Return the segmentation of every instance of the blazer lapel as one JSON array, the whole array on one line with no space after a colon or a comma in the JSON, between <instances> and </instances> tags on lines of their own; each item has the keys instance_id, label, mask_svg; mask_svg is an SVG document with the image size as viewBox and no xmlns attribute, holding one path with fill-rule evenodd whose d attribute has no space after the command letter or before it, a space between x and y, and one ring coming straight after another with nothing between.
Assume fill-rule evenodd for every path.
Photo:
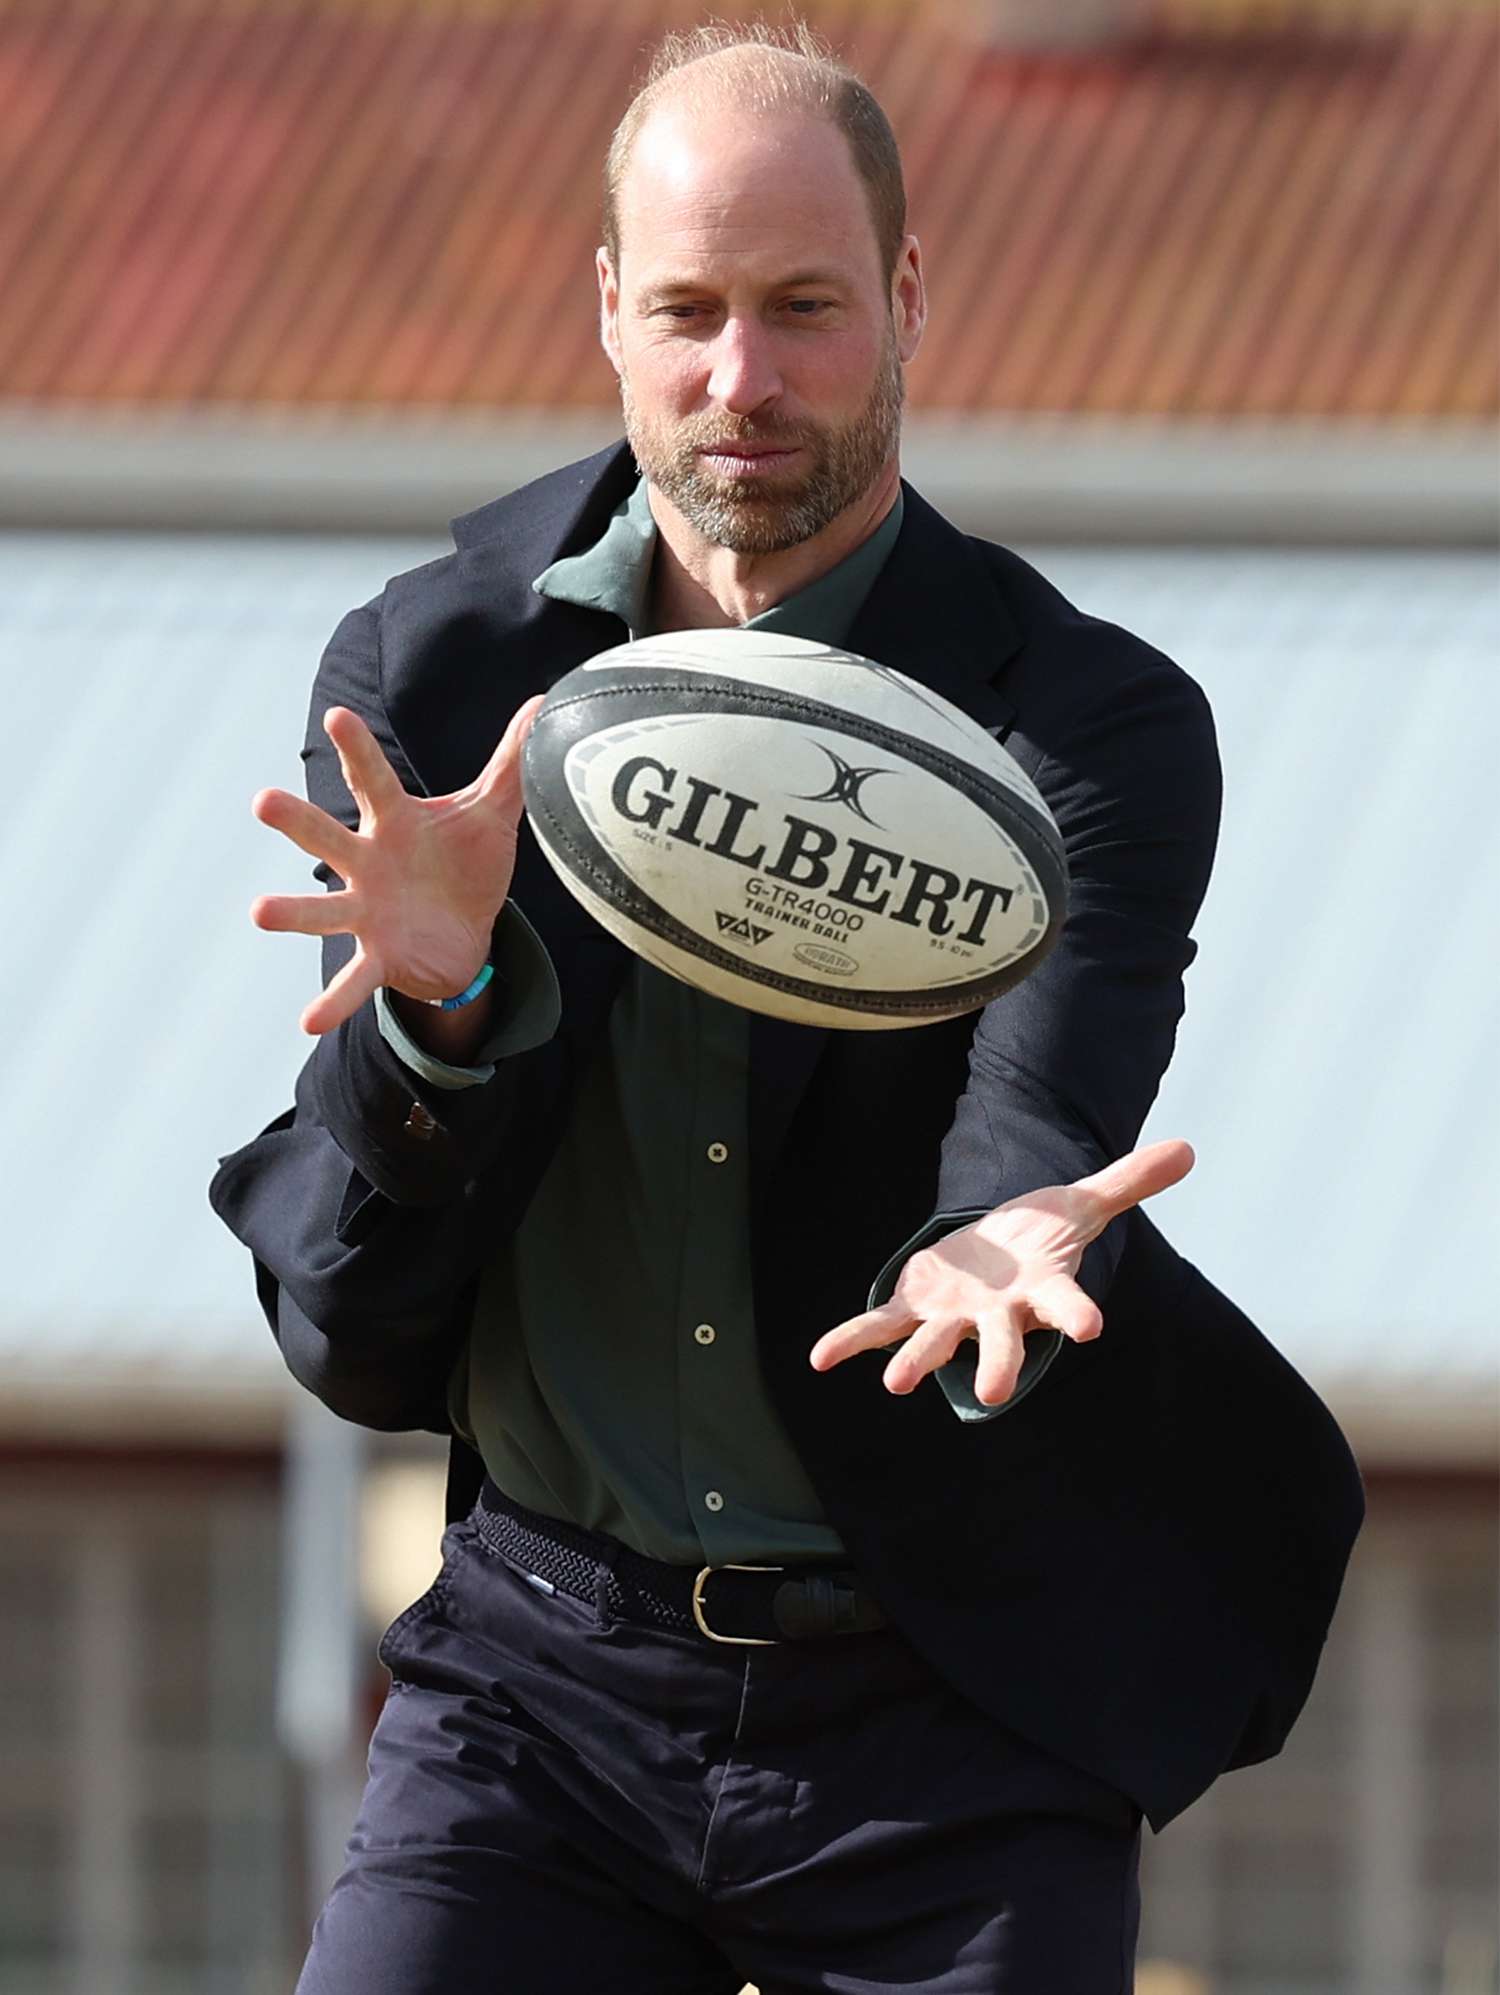
<instances>
[{"instance_id":1,"label":"blazer lapel","mask_svg":"<svg viewBox=\"0 0 1500 1995\"><path fill-rule=\"evenodd\" d=\"M532 591L533 578L560 556L592 543L634 480L634 462L623 444L453 521L456 554L388 584L383 618L384 694L388 716L412 768L430 795L446 794L474 779L519 704L598 652L626 640L624 625L603 612L550 602Z\"/></svg>"},{"instance_id":2,"label":"blazer lapel","mask_svg":"<svg viewBox=\"0 0 1500 1995\"><path fill-rule=\"evenodd\" d=\"M1013 613L984 562L969 541L909 486L903 484L904 508L902 528L896 544L854 622L848 637L849 650L899 671L938 692L1002 741L1014 722L1016 707L995 682L1021 644L1021 634Z\"/></svg>"}]
</instances>

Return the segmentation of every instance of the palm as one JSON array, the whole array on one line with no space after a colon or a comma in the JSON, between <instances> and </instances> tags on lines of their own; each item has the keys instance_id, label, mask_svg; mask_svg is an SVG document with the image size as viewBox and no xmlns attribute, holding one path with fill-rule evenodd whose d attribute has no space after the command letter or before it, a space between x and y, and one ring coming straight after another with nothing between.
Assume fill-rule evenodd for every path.
<instances>
[{"instance_id":1,"label":"palm","mask_svg":"<svg viewBox=\"0 0 1500 1995\"><path fill-rule=\"evenodd\" d=\"M347 709L331 708L323 721L360 814L356 831L310 803L278 789L260 792L251 805L257 817L330 866L344 882L343 889L324 896L262 896L252 908L252 920L265 929L355 936L353 957L303 1013L304 1030L325 1032L348 1017L382 985L417 999L446 997L467 986L485 960L493 925L510 887L521 811L520 752L538 699L520 709L485 768L471 784L443 798L418 798L406 793L367 726Z\"/></svg>"},{"instance_id":2,"label":"palm","mask_svg":"<svg viewBox=\"0 0 1500 1995\"><path fill-rule=\"evenodd\" d=\"M907 1263L893 1297L924 1317L940 1311L961 1313L974 1280L983 1283L1000 1305L1017 1305L1038 1322L1032 1299L1043 1285L1075 1275L1084 1248L1096 1231L1072 1187L1047 1187L1001 1206L983 1219L940 1240Z\"/></svg>"},{"instance_id":3,"label":"palm","mask_svg":"<svg viewBox=\"0 0 1500 1995\"><path fill-rule=\"evenodd\" d=\"M364 848L350 866L346 885L361 901L364 918L352 929L382 982L414 998L443 997L465 986L485 958L493 922L509 888L516 847L516 826L504 814L484 807L466 790L436 800L406 797L401 805L360 825Z\"/></svg>"},{"instance_id":4,"label":"palm","mask_svg":"<svg viewBox=\"0 0 1500 1995\"><path fill-rule=\"evenodd\" d=\"M1185 1142L1167 1141L1145 1146L1071 1185L1044 1187L1009 1201L912 1256L904 1266L890 1301L846 1321L821 1337L810 1355L815 1369L824 1370L859 1352L900 1345L886 1365L884 1383L894 1393L908 1393L930 1372L949 1360L965 1337L977 1337L981 1348L975 1388L979 1399L997 1405L1009 1397L1020 1371L1025 1333L1045 1324L1080 1342L1098 1336L1102 1327L1102 1312L1074 1281L1083 1250L1116 1216L1181 1179L1193 1165L1193 1153Z\"/></svg>"}]
</instances>

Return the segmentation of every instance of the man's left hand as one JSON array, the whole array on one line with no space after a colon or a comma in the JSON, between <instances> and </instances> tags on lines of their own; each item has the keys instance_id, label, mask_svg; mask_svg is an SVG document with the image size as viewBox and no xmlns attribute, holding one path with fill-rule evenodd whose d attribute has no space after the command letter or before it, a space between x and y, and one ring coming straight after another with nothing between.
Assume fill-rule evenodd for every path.
<instances>
[{"instance_id":1,"label":"man's left hand","mask_svg":"<svg viewBox=\"0 0 1500 1995\"><path fill-rule=\"evenodd\" d=\"M905 1264L890 1302L843 1322L823 1336L811 1351L812 1367L822 1372L859 1352L900 1344L884 1371L884 1385L895 1394L909 1393L929 1373L949 1361L964 1337L977 1337L980 1349L974 1392L982 1403L999 1406L1011 1396L1020 1372L1026 1331L1051 1325L1077 1343L1096 1338L1104 1327L1101 1312L1074 1279L1084 1248L1116 1217L1185 1177L1196 1161L1190 1145L1175 1139L1144 1146L1071 1185L1046 1187L1020 1196L914 1254Z\"/></svg>"}]
</instances>

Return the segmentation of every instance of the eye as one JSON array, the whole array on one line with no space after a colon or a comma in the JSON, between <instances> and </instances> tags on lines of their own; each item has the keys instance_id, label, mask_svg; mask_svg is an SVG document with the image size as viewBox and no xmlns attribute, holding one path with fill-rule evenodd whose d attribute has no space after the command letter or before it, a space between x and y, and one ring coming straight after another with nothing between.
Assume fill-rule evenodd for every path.
<instances>
[{"instance_id":1,"label":"eye","mask_svg":"<svg viewBox=\"0 0 1500 1995\"><path fill-rule=\"evenodd\" d=\"M809 317L830 309L829 301L811 298L794 298L787 301L787 309L798 316Z\"/></svg>"}]
</instances>

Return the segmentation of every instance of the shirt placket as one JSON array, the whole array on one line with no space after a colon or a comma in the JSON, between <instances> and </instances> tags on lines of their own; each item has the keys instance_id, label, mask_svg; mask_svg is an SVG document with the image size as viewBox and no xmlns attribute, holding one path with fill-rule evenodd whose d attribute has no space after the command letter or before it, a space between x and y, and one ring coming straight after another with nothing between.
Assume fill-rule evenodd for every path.
<instances>
[{"instance_id":1,"label":"shirt placket","mask_svg":"<svg viewBox=\"0 0 1500 1995\"><path fill-rule=\"evenodd\" d=\"M739 1390L735 1380L754 1359L751 1328L734 1305L732 1280L734 1229L744 1227L747 1194L744 1015L734 1008L689 992L696 1083L688 1125L681 1272L678 1295L678 1406L684 1498L708 1563L724 1563L743 1528L741 1470L736 1463L716 1455L712 1438L725 1430L726 1400Z\"/></svg>"}]
</instances>

